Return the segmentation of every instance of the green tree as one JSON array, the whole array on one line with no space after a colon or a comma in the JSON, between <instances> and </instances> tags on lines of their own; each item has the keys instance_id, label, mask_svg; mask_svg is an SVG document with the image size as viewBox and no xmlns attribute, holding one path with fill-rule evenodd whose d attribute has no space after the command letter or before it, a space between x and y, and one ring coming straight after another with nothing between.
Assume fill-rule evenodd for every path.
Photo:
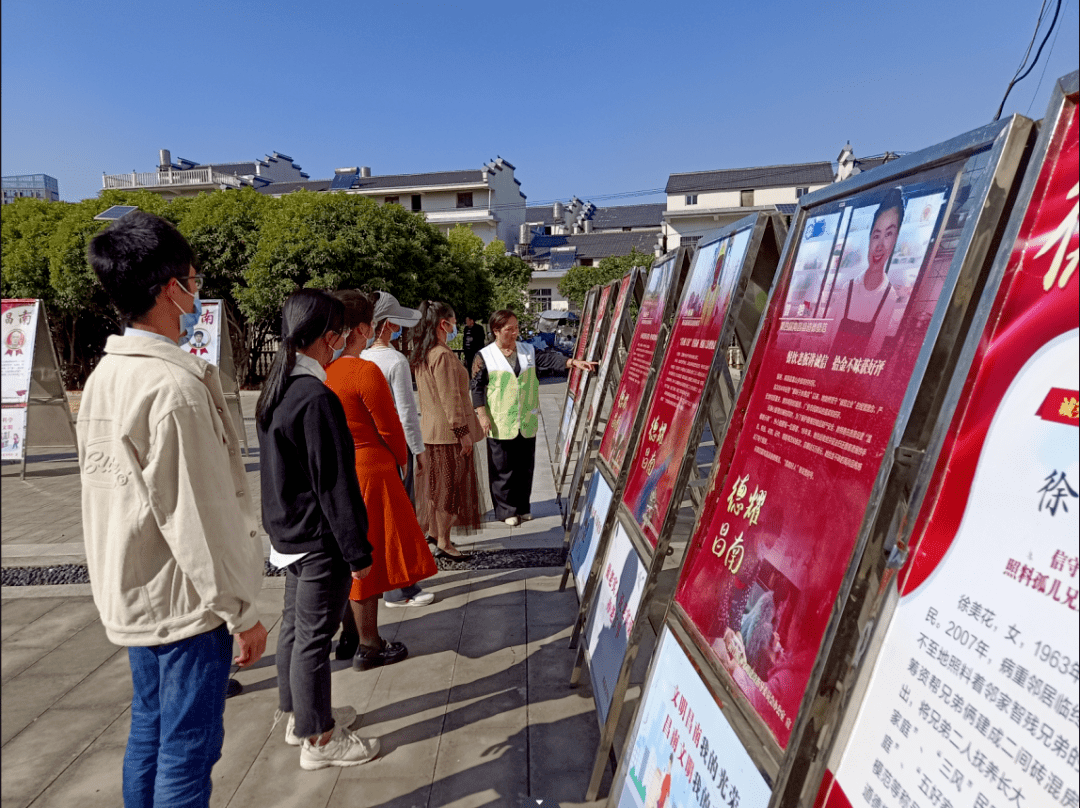
<instances>
[{"instance_id":1,"label":"green tree","mask_svg":"<svg viewBox=\"0 0 1080 808\"><path fill-rule=\"evenodd\" d=\"M255 254L259 241L263 216L273 200L248 187L241 190L201 194L191 199L175 200L169 204L169 212L177 216L178 227L190 243L196 255L200 271L205 277L202 298L222 299L229 328L238 382L253 381L251 359L253 352L262 349L274 320L252 321L242 315L236 296L245 283L245 274Z\"/></svg>"},{"instance_id":2,"label":"green tree","mask_svg":"<svg viewBox=\"0 0 1080 808\"><path fill-rule=\"evenodd\" d=\"M49 241L57 224L67 213L67 203L48 202L31 198L20 198L0 209L0 263L2 279L2 297L7 298L35 298L50 302L52 298L49 268Z\"/></svg>"},{"instance_id":3,"label":"green tree","mask_svg":"<svg viewBox=\"0 0 1080 808\"><path fill-rule=\"evenodd\" d=\"M573 266L560 281L558 285L559 292L579 308L583 306L587 291L595 285L602 285L624 276L634 267L651 268L654 258L651 254L639 252L633 247L631 253L625 256L612 256L601 259L597 266L589 267Z\"/></svg>"}]
</instances>

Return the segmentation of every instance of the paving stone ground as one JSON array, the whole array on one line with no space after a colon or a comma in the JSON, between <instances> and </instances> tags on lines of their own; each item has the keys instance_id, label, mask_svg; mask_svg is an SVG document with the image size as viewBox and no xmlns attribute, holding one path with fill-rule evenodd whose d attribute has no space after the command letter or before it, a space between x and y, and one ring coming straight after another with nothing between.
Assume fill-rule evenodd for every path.
<instances>
[{"instance_id":1,"label":"paving stone ground","mask_svg":"<svg viewBox=\"0 0 1080 808\"><path fill-rule=\"evenodd\" d=\"M585 805L583 798L599 734L587 675L577 689L567 686L576 656L567 646L578 607L573 585L560 592L561 567L518 570L443 571L426 584L438 597L430 608L380 610L380 623L387 638L406 642L411 656L397 665L362 673L335 661L332 677L335 704L352 704L360 714L354 727L383 741L380 759L359 767L306 772L299 768L297 750L283 743L283 724L271 732L277 695L274 659L283 593L283 578L265 578L259 605L270 633L267 653L257 666L236 674L245 691L227 702L225 752L214 770L213 806L234 808L363 806L466 808L472 806L519 806L524 798L552 800L567 808ZM91 808L120 806L120 771L129 725L131 686L125 650L108 643L86 585L6 587L0 593L0 775L2 808L69 806ZM1 550L4 566L84 563L79 508L79 476L72 452L32 453L25 481L15 464L3 464ZM464 549L561 547L563 537L549 457L566 385L544 384L540 401L544 427L538 445L533 521L514 529L497 522L457 543ZM245 393L243 403L250 446L255 447L253 424L254 396ZM254 451L247 464L253 492L258 492L258 456Z\"/></svg>"}]
</instances>

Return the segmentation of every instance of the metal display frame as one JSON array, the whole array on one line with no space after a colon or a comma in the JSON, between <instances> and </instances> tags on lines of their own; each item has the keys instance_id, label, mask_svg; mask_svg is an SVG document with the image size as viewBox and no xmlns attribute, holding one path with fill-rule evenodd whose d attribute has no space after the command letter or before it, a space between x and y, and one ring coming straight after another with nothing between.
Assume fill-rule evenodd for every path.
<instances>
[{"instance_id":1,"label":"metal display frame","mask_svg":"<svg viewBox=\"0 0 1080 808\"><path fill-rule=\"evenodd\" d=\"M873 538L881 537L880 545L873 539L856 572L856 578L872 596L857 610L845 614L837 636L862 638L829 668L832 677L823 681L831 698L818 697L810 708L822 710L822 733L808 732L792 760L792 769L801 764L807 772L801 782L789 778L786 797L790 801L813 801L828 772L835 772L854 728L859 705L870 686L873 671L900 598L897 587L890 585L912 550L913 533L919 526L918 517L929 495L940 455L961 404L966 400L969 372L977 356L1028 212L1061 118L1080 102L1080 71L1058 78L1043 120L1038 123L1039 132L997 249L981 290L972 297L976 302L965 335L957 334L958 349L939 358L940 376L928 378L912 408L923 417L912 417L898 442L896 456L910 462L896 464L886 486L885 499L898 502L894 512L885 518L884 508L874 527Z\"/></svg>"},{"instance_id":2,"label":"metal display frame","mask_svg":"<svg viewBox=\"0 0 1080 808\"><path fill-rule=\"evenodd\" d=\"M577 371L583 375L580 399L575 399L571 419L571 426L565 455L559 473L556 477L556 489L559 493L561 503L563 488L576 456L580 460L581 455L586 449L583 430L588 402L593 394L596 382L595 374L590 371ZM619 278L599 287L593 326L582 358L586 361L592 362L598 359L597 353L606 343L619 287L623 279ZM568 375L568 397L572 378ZM564 524L568 513L564 510L563 516Z\"/></svg>"},{"instance_id":3,"label":"metal display frame","mask_svg":"<svg viewBox=\"0 0 1080 808\"><path fill-rule=\"evenodd\" d=\"M647 375L642 386L642 396L634 413L625 455L632 456L636 449L655 382L666 351L673 319L691 263L693 248L679 247L655 260L650 273L669 261L673 263L671 285L666 294L657 339ZM619 469L611 469L598 451L593 472L602 474L612 491L612 505L608 510L599 534L601 545L612 529L616 504L621 497L629 466L624 462ZM579 604L579 612L569 646L574 648L585 618L583 612L594 590L599 573L590 568ZM564 547L569 549L575 532L574 511L568 511L565 521ZM572 571L570 556L568 552L559 591L565 588L568 578ZM598 545L596 556L601 553Z\"/></svg>"},{"instance_id":4,"label":"metal display frame","mask_svg":"<svg viewBox=\"0 0 1080 808\"><path fill-rule=\"evenodd\" d=\"M692 471L697 465L696 453L706 422L710 422L718 447L732 413L736 390L727 367L727 348L735 332L735 323L742 312L745 296L751 277L775 272L780 262L780 241L787 229L775 214L753 214L711 234L698 245L698 251L708 244L726 239L746 230L750 231L747 247L725 311L702 393L696 407L687 440L687 447L695 447L681 458L671 497L661 521L655 549L651 544L623 501L626 485L625 479L618 499L614 498L605 527L618 519L640 561L647 570L643 591L606 718L601 727L601 737L585 799L596 799L620 718L632 667L640 647L649 608L654 598L664 560L670 553L674 529ZM595 556L572 641L576 639L595 608L597 584L614 530L605 530ZM571 683L577 683L586 658L585 643L580 643ZM648 403L643 402L641 411L647 414L659 389L654 385ZM684 280L676 311L680 310L689 288ZM669 336L665 361L673 346ZM695 510L699 512L704 500L695 501ZM629 478L625 462L622 477ZM627 457L636 457L636 447ZM728 402L722 401L726 391Z\"/></svg>"},{"instance_id":5,"label":"metal display frame","mask_svg":"<svg viewBox=\"0 0 1080 808\"><path fill-rule=\"evenodd\" d=\"M573 393L573 370L567 378L567 389L560 412L560 421L556 436L556 452L550 454L553 458L552 467L553 477L556 482L556 501L561 506L561 494L562 482L573 448L573 438L568 439L564 427L572 434L576 423L575 418L579 403ZM587 351L587 345L593 331L597 327L596 318L601 286L597 285L588 290L582 309L581 322L573 356L574 359L584 359ZM568 405L571 409L569 424L564 424ZM568 448L563 452L564 442Z\"/></svg>"},{"instance_id":6,"label":"metal display frame","mask_svg":"<svg viewBox=\"0 0 1080 808\"><path fill-rule=\"evenodd\" d=\"M603 408L608 390L614 395L617 389L617 378L621 376L632 335L630 308L631 297L638 306L643 296L645 269L635 266L619 283L626 283L625 292L620 289L619 296L626 295L618 320L609 325L606 342L600 359L602 372L597 374L588 407L595 407L591 420L586 413L577 459L566 498L567 506L564 517L564 547L568 547L584 479L593 471L598 427L603 418ZM565 588L567 566L559 590ZM614 308L619 309L618 299Z\"/></svg>"},{"instance_id":7,"label":"metal display frame","mask_svg":"<svg viewBox=\"0 0 1080 808\"><path fill-rule=\"evenodd\" d=\"M779 325L776 315L783 302L776 297L787 291L801 233L812 210L944 165L962 162L979 153L986 153L988 166L970 194L973 211L961 230L924 342L917 355L884 456L871 491L866 512L807 685L786 748L781 746L734 681L707 649L708 644L673 596L663 622L683 641L689 641L688 652L711 690L721 694L724 714L758 768L774 788L770 806L805 804L790 795L800 790L814 761L803 750L802 743L825 735L838 714L829 702L837 697L843 660L860 659L866 648L865 635L850 616L865 611L876 590L866 572L871 568L879 571L878 581L901 564L901 553L887 543L887 525L899 523L904 511L895 493L906 487L910 490L911 470L919 466L926 448L900 442L906 428L918 430L937 412L930 407L950 378L973 315L973 303L982 287L995 239L1016 189L1016 179L1029 147L1032 123L1015 115L802 197L769 296L767 312L751 349L733 419L710 478L709 490L723 489L769 337ZM692 542L683 561L683 572L695 549ZM701 519L709 515L700 513L693 535L696 539ZM895 467L897 483L886 485Z\"/></svg>"},{"instance_id":8,"label":"metal display frame","mask_svg":"<svg viewBox=\"0 0 1080 808\"><path fill-rule=\"evenodd\" d=\"M77 439L74 421L61 374L59 361L48 324L46 310L42 300L33 298L36 309L34 344L29 388L25 404L17 405L25 409L26 428L20 465L20 479L25 479L27 458L30 446L41 448L72 448L77 450Z\"/></svg>"},{"instance_id":9,"label":"metal display frame","mask_svg":"<svg viewBox=\"0 0 1080 808\"><path fill-rule=\"evenodd\" d=\"M242 442L244 455L250 457L251 451L248 442L238 383L237 383L227 308L225 300L217 300L219 312L223 315L221 319L220 339L219 375L224 396Z\"/></svg>"}]
</instances>

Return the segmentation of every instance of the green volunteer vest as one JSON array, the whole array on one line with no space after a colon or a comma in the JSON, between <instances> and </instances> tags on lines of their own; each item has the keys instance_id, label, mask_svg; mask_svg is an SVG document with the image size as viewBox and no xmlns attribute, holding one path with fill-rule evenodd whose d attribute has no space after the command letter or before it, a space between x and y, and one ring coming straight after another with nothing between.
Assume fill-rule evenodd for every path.
<instances>
[{"instance_id":1,"label":"green volunteer vest","mask_svg":"<svg viewBox=\"0 0 1080 808\"><path fill-rule=\"evenodd\" d=\"M521 373L516 376L508 360L493 342L480 352L484 359L489 377L486 398L486 405L492 425L491 437L503 440L514 439L519 433L526 438L535 437L538 431L539 389L534 348L526 343L518 342L516 346Z\"/></svg>"}]
</instances>

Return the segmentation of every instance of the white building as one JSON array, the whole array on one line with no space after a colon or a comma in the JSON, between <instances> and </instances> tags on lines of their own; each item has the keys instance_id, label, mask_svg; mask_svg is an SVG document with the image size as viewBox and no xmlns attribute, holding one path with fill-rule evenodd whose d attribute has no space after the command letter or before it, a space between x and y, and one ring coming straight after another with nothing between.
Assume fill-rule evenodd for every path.
<instances>
[{"instance_id":1,"label":"white building","mask_svg":"<svg viewBox=\"0 0 1080 808\"><path fill-rule=\"evenodd\" d=\"M671 174L666 187L667 199L663 231L669 248L694 244L706 233L726 226L752 213L760 211L792 213L802 195L831 184L835 176L833 164L829 161Z\"/></svg>"},{"instance_id":2,"label":"white building","mask_svg":"<svg viewBox=\"0 0 1080 808\"><path fill-rule=\"evenodd\" d=\"M308 180L309 175L293 162L293 158L276 151L262 159L242 162L220 163L200 163L182 157L173 161L169 150L163 148L159 153L159 163L156 171L119 174L103 174L103 189L132 190L147 190L169 198L194 196L202 192L249 186L259 188L273 183Z\"/></svg>"}]
</instances>

